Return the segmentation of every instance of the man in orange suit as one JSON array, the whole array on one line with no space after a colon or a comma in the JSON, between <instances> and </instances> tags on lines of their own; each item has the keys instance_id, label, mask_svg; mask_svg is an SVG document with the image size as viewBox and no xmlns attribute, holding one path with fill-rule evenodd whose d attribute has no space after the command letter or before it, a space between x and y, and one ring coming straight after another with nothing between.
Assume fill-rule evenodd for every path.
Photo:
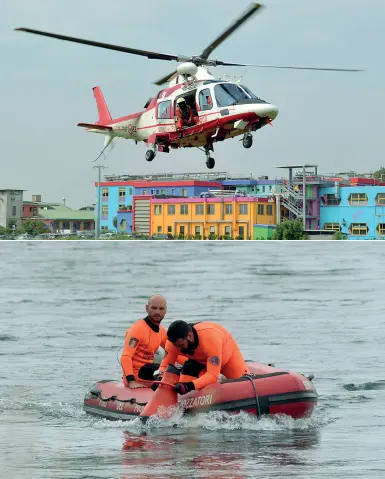
<instances>
[{"instance_id":1,"label":"man in orange suit","mask_svg":"<svg viewBox=\"0 0 385 479\"><path fill-rule=\"evenodd\" d=\"M154 295L149 298L146 308L147 316L143 319L138 320L127 330L123 350L121 357L121 364L123 372L123 381L125 385L132 388L145 387L150 385L154 379L154 374L159 368L159 364L154 363L154 356L160 345L164 350L167 339L166 329L160 324L166 314L167 308L166 299L160 295Z\"/></svg>"},{"instance_id":2,"label":"man in orange suit","mask_svg":"<svg viewBox=\"0 0 385 479\"><path fill-rule=\"evenodd\" d=\"M168 340L166 344L166 353L159 369L164 372L169 364L174 365L179 354L189 359L184 363L179 380L175 387L179 394L185 394L194 389L200 389L217 381L221 373L228 379L235 379L250 373L249 369L237 344L227 329L218 324L210 322L201 322L194 324L189 324L183 321L175 321L169 327L167 332Z\"/></svg>"}]
</instances>

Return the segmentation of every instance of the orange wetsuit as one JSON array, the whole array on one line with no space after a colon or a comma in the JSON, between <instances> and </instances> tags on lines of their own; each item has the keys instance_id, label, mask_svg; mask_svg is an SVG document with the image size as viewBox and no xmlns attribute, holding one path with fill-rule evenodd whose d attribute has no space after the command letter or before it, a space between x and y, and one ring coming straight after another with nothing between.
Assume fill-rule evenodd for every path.
<instances>
[{"instance_id":1,"label":"orange wetsuit","mask_svg":"<svg viewBox=\"0 0 385 479\"><path fill-rule=\"evenodd\" d=\"M217 381L221 373L228 379L235 379L240 377L245 374L251 374L246 364L237 344L227 329L218 324L210 322L201 322L193 325L194 340L194 344L191 350L178 350L171 342L167 341L166 346L166 354L160 366L161 371L165 371L168 365L173 364L177 361L178 355L182 355L201 364L205 371L203 375L193 381L195 389L200 389L208 385ZM183 369L180 378L180 382L184 381L183 377Z\"/></svg>"},{"instance_id":2,"label":"orange wetsuit","mask_svg":"<svg viewBox=\"0 0 385 479\"><path fill-rule=\"evenodd\" d=\"M154 356L161 345L164 349L167 338L166 329L161 325L154 325L147 317L136 322L127 330L123 350L121 357L121 364L123 372L123 382L128 385L126 377L130 380L152 380L151 376L147 379L146 375L140 374L140 370L147 365L153 364ZM154 367L152 373L158 368Z\"/></svg>"},{"instance_id":3,"label":"orange wetsuit","mask_svg":"<svg viewBox=\"0 0 385 479\"><path fill-rule=\"evenodd\" d=\"M188 113L188 119L187 117L187 113L186 115L182 112L181 108L177 105L176 110L177 121L176 126L177 130L182 130L184 126L191 126L197 122L197 117L195 117L192 109L190 105L187 105Z\"/></svg>"}]
</instances>

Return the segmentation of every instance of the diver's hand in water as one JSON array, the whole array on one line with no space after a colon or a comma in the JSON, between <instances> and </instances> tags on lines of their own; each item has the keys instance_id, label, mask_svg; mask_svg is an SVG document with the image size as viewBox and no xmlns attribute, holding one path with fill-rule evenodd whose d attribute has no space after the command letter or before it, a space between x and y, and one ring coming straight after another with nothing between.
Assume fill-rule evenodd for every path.
<instances>
[{"instance_id":1,"label":"diver's hand in water","mask_svg":"<svg viewBox=\"0 0 385 479\"><path fill-rule=\"evenodd\" d=\"M195 386L194 386L193 382L181 382L183 383L178 383L175 385L175 389L179 395L180 394L183 395L193 390L195 390Z\"/></svg>"},{"instance_id":2,"label":"diver's hand in water","mask_svg":"<svg viewBox=\"0 0 385 479\"><path fill-rule=\"evenodd\" d=\"M143 388L147 387L146 385L137 381L130 381L129 383L129 387L134 389L139 388Z\"/></svg>"}]
</instances>

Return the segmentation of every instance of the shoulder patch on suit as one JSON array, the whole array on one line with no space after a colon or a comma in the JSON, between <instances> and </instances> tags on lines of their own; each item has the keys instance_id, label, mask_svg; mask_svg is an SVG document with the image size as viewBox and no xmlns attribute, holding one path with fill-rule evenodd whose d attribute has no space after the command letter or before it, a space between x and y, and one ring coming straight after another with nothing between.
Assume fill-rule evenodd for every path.
<instances>
[{"instance_id":1,"label":"shoulder patch on suit","mask_svg":"<svg viewBox=\"0 0 385 479\"><path fill-rule=\"evenodd\" d=\"M220 360L218 356L212 356L209 360L210 363L215 366L219 366L220 362Z\"/></svg>"},{"instance_id":2,"label":"shoulder patch on suit","mask_svg":"<svg viewBox=\"0 0 385 479\"><path fill-rule=\"evenodd\" d=\"M137 338L133 338L133 336L129 341L129 347L134 348L138 345L139 341Z\"/></svg>"}]
</instances>

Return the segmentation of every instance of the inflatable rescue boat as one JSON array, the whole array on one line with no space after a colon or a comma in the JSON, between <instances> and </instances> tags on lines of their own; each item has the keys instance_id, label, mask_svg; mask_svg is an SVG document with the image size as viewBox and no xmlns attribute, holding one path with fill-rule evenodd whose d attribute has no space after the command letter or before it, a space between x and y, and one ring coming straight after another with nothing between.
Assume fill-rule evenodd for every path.
<instances>
[{"instance_id":1,"label":"inflatable rescue boat","mask_svg":"<svg viewBox=\"0 0 385 479\"><path fill-rule=\"evenodd\" d=\"M125 387L122 382L113 380L102 380L93 385L87 392L84 399L84 409L86 413L113 420L130 420L137 416L147 418L155 414L166 416L166 411L171 409L166 406L178 406L184 409L185 414L191 414L204 413L210 411L225 411L231 413L247 412L258 417L265 415L283 414L298 418L309 417L317 403L318 395L312 381L312 376L307 377L301 374L276 368L272 366L248 361L250 375L231 380L223 379L198 391L192 391L182 396L176 393L174 385L178 380L179 371L173 366L169 366L155 393L150 387L132 389Z\"/></svg>"}]
</instances>

